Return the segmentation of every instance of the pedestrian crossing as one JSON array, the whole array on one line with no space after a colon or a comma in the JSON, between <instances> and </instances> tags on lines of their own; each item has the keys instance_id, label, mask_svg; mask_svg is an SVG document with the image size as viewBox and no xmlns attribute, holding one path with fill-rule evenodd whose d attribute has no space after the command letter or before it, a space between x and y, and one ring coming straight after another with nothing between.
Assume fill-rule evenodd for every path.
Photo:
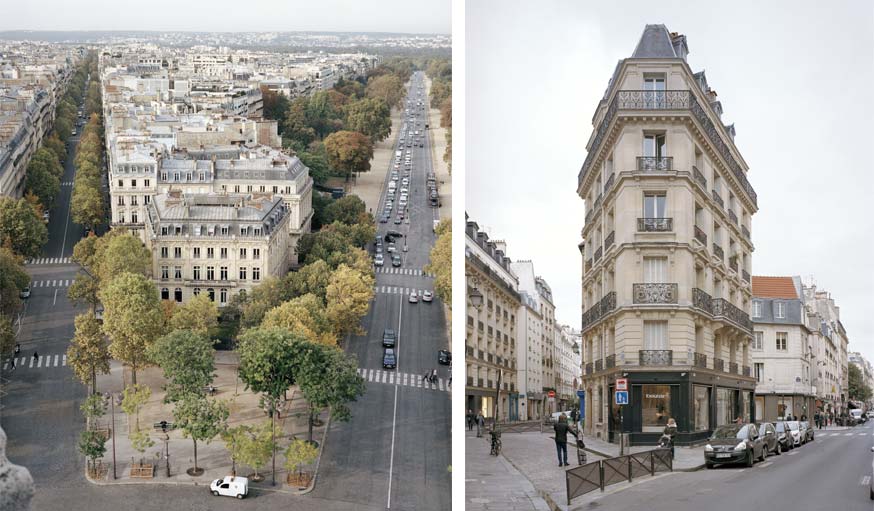
<instances>
[{"instance_id":1,"label":"pedestrian crossing","mask_svg":"<svg viewBox=\"0 0 874 511\"><path fill-rule=\"evenodd\" d=\"M16 357L13 359L4 361L2 366L4 371L13 369L12 362L14 359L14 369L42 369L56 367L62 367L67 365L67 354L55 354L53 355L41 355L37 357L27 356Z\"/></svg>"},{"instance_id":2,"label":"pedestrian crossing","mask_svg":"<svg viewBox=\"0 0 874 511\"><path fill-rule=\"evenodd\" d=\"M423 380L422 375L407 373L397 373L399 372L359 368L357 373L361 376L368 382L403 386L448 392L450 388L448 381L438 377L436 384Z\"/></svg>"},{"instance_id":3,"label":"pedestrian crossing","mask_svg":"<svg viewBox=\"0 0 874 511\"><path fill-rule=\"evenodd\" d=\"M73 185L73 181L64 181L60 183L61 186L68 187L72 187Z\"/></svg>"},{"instance_id":4,"label":"pedestrian crossing","mask_svg":"<svg viewBox=\"0 0 874 511\"><path fill-rule=\"evenodd\" d=\"M388 294L395 294L408 295L412 292L416 292L420 296L426 291L431 291L429 290L403 287L391 286L374 286L375 293Z\"/></svg>"},{"instance_id":5,"label":"pedestrian crossing","mask_svg":"<svg viewBox=\"0 0 874 511\"><path fill-rule=\"evenodd\" d=\"M380 274L392 274L401 275L420 276L428 278L433 278L433 274L431 274L419 269L409 268L381 267L377 267L375 273Z\"/></svg>"},{"instance_id":6,"label":"pedestrian crossing","mask_svg":"<svg viewBox=\"0 0 874 511\"><path fill-rule=\"evenodd\" d=\"M70 264L73 262L71 257L65 257L61 258L34 258L26 260L25 263L27 265L42 265L65 264Z\"/></svg>"},{"instance_id":7,"label":"pedestrian crossing","mask_svg":"<svg viewBox=\"0 0 874 511\"><path fill-rule=\"evenodd\" d=\"M51 279L49 280L36 280L31 282L30 287L31 289L40 288L67 288L73 283L74 279Z\"/></svg>"}]
</instances>

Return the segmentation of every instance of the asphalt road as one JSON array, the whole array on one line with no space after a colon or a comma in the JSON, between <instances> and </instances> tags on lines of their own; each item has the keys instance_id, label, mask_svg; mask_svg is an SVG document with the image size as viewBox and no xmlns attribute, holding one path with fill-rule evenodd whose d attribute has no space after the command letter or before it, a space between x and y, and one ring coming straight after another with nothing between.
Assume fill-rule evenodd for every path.
<instances>
[{"instance_id":1,"label":"asphalt road","mask_svg":"<svg viewBox=\"0 0 874 511\"><path fill-rule=\"evenodd\" d=\"M750 468L728 466L688 473L677 473L651 479L615 494L606 496L586 506L572 509L588 509L592 508L657 511L678 511L704 509L711 511L773 511L779 509L813 511L839 510L843 511L872 510L874 501L869 500L868 483L872 475L872 452L874 425L870 423L844 431L817 431L815 441L777 456L772 455Z\"/></svg>"},{"instance_id":2,"label":"asphalt road","mask_svg":"<svg viewBox=\"0 0 874 511\"><path fill-rule=\"evenodd\" d=\"M367 370L382 371L382 334L386 327L399 332L397 369L388 372L388 379L400 377L400 384L368 382L366 395L352 406L353 419L347 423L333 423L329 431L319 473L319 482L313 494L316 498L357 504L359 509L447 510L451 508L451 488L450 395L447 391L449 368L437 364L437 350L448 349L448 337L442 304L436 297L432 303L409 303L404 289L433 290L433 279L423 276L420 271L427 264L434 241L433 224L437 209L430 206L427 195L426 176L431 170L430 135L426 131L424 148L413 147L409 211L410 223L394 223L378 224L378 234L383 235L389 228L407 235L408 252L402 252L403 241L397 242L406 272L391 273L391 260L387 257L386 266L376 274L377 292L370 311L362 322L365 335L351 337L346 350L358 358L359 367ZM423 372L438 368L441 381L436 390L419 387ZM422 75L415 75L410 98L417 96L419 84L423 84ZM424 130L425 119L422 111L418 118L423 120L419 132Z\"/></svg>"}]
</instances>

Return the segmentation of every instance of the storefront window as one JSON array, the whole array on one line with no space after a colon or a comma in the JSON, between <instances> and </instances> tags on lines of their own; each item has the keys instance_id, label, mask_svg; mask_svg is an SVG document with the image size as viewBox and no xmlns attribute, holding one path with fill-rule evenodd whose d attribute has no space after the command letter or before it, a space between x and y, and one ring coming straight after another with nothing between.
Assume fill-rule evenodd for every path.
<instances>
[{"instance_id":1,"label":"storefront window","mask_svg":"<svg viewBox=\"0 0 874 511\"><path fill-rule=\"evenodd\" d=\"M736 417L734 416L735 404L735 392L733 389L721 388L717 388L717 425L723 425L732 423Z\"/></svg>"},{"instance_id":2,"label":"storefront window","mask_svg":"<svg viewBox=\"0 0 874 511\"><path fill-rule=\"evenodd\" d=\"M750 423L750 392L743 391L741 392L742 400L742 404L741 415L743 418L745 423Z\"/></svg>"},{"instance_id":3,"label":"storefront window","mask_svg":"<svg viewBox=\"0 0 874 511\"><path fill-rule=\"evenodd\" d=\"M668 420L671 416L670 395L670 386L666 385L642 385L642 432L662 432Z\"/></svg>"},{"instance_id":4,"label":"storefront window","mask_svg":"<svg viewBox=\"0 0 874 511\"><path fill-rule=\"evenodd\" d=\"M710 429L709 417L710 401L710 388L705 386L694 385L693 406L694 431L706 431Z\"/></svg>"}]
</instances>

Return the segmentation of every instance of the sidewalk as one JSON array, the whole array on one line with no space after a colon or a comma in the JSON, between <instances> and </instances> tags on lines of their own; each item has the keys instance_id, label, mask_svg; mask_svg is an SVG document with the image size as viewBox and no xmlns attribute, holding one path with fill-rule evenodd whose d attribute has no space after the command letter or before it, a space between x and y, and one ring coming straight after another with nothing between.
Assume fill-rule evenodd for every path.
<instances>
[{"instance_id":1,"label":"sidewalk","mask_svg":"<svg viewBox=\"0 0 874 511\"><path fill-rule=\"evenodd\" d=\"M374 155L371 161L371 171L361 173L352 181L350 193L356 195L364 202L368 210L376 217L379 209L381 194L385 183L386 177L394 152L394 146L397 141L397 135L401 121L402 109L396 108L391 111L391 132L387 138L374 144Z\"/></svg>"},{"instance_id":2,"label":"sidewalk","mask_svg":"<svg viewBox=\"0 0 874 511\"><path fill-rule=\"evenodd\" d=\"M440 210L440 220L451 218L452 206L452 180L447 163L443 159L447 144L446 137L447 129L440 126L440 116L439 105L430 104L428 119L431 143L430 143L433 166L439 186L440 199L442 204ZM425 78L425 93L430 99L431 80L427 75Z\"/></svg>"},{"instance_id":3,"label":"sidewalk","mask_svg":"<svg viewBox=\"0 0 874 511\"><path fill-rule=\"evenodd\" d=\"M476 438L475 432L466 431L465 469L466 473L465 490L465 509L469 511L492 510L527 511L550 511L550 507L537 491L530 481L523 475L503 456L494 457L488 454L490 444L482 438Z\"/></svg>"}]
</instances>

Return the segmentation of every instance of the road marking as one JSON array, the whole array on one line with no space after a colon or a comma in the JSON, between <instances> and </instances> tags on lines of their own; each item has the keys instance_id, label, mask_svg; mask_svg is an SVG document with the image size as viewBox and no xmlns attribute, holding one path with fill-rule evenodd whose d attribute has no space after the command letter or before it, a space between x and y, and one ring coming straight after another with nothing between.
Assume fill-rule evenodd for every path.
<instances>
[{"instance_id":1,"label":"road marking","mask_svg":"<svg viewBox=\"0 0 874 511\"><path fill-rule=\"evenodd\" d=\"M58 365L59 357L60 356L56 354L54 357L54 367L57 367Z\"/></svg>"},{"instance_id":2,"label":"road marking","mask_svg":"<svg viewBox=\"0 0 874 511\"><path fill-rule=\"evenodd\" d=\"M32 368L33 366L34 359L32 358L31 357L29 367Z\"/></svg>"},{"instance_id":3,"label":"road marking","mask_svg":"<svg viewBox=\"0 0 874 511\"><path fill-rule=\"evenodd\" d=\"M373 375L373 369L371 369L369 374L368 379L370 381L372 381Z\"/></svg>"},{"instance_id":4,"label":"road marking","mask_svg":"<svg viewBox=\"0 0 874 511\"><path fill-rule=\"evenodd\" d=\"M798 451L794 451L794 450L786 454L790 456L798 454Z\"/></svg>"},{"instance_id":5,"label":"road marking","mask_svg":"<svg viewBox=\"0 0 874 511\"><path fill-rule=\"evenodd\" d=\"M66 366L67 364L67 356L65 353L62 357L62 366Z\"/></svg>"},{"instance_id":6,"label":"road marking","mask_svg":"<svg viewBox=\"0 0 874 511\"><path fill-rule=\"evenodd\" d=\"M54 293L53 302L53 306L57 305L56 304L57 295L58 293L58 289L55 289Z\"/></svg>"},{"instance_id":7,"label":"road marking","mask_svg":"<svg viewBox=\"0 0 874 511\"><path fill-rule=\"evenodd\" d=\"M393 470L393 463L395 442L397 415L398 393L398 386L395 386L394 405L393 410L392 433L390 459L390 463L387 498L387 509L391 509L391 497ZM403 299L399 299L398 335L398 339L396 345L396 369L400 369L400 363L399 348L402 329Z\"/></svg>"},{"instance_id":8,"label":"road marking","mask_svg":"<svg viewBox=\"0 0 874 511\"><path fill-rule=\"evenodd\" d=\"M867 434L863 433L861 433L856 436L867 436Z\"/></svg>"},{"instance_id":9,"label":"road marking","mask_svg":"<svg viewBox=\"0 0 874 511\"><path fill-rule=\"evenodd\" d=\"M757 466L760 468L765 468L773 464L773 462L771 461L766 461L768 462L761 463Z\"/></svg>"},{"instance_id":10,"label":"road marking","mask_svg":"<svg viewBox=\"0 0 874 511\"><path fill-rule=\"evenodd\" d=\"M869 485L871 481L871 477L870 475L866 475L861 478L859 484L864 486L868 486Z\"/></svg>"},{"instance_id":11,"label":"road marking","mask_svg":"<svg viewBox=\"0 0 874 511\"><path fill-rule=\"evenodd\" d=\"M851 436L854 434L852 433L845 433L844 436Z\"/></svg>"}]
</instances>

